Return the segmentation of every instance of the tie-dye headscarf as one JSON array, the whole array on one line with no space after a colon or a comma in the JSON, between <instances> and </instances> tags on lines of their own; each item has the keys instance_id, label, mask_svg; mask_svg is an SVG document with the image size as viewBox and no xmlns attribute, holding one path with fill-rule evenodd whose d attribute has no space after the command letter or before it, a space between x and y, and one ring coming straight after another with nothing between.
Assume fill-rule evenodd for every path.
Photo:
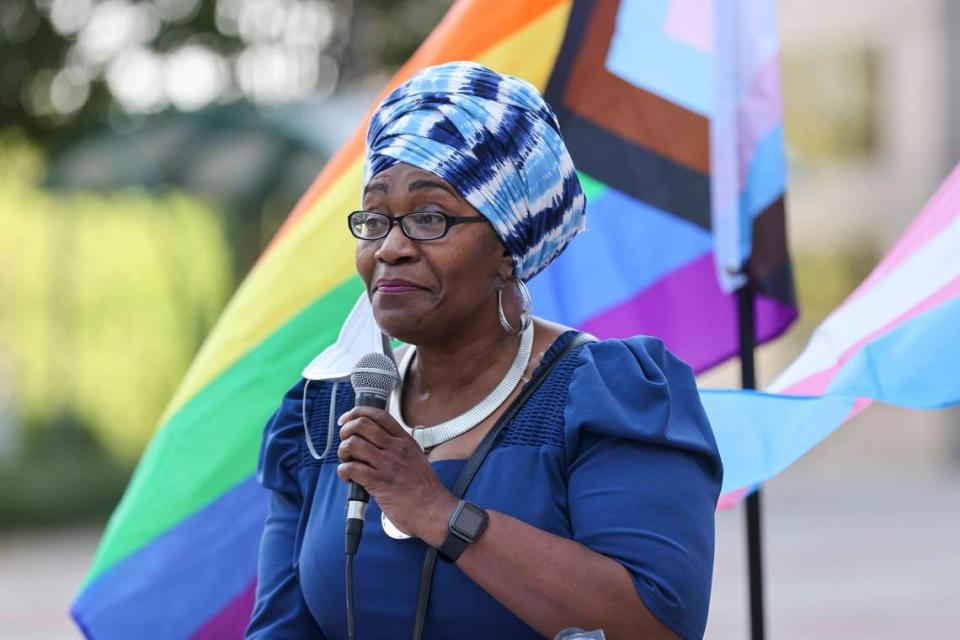
<instances>
[{"instance_id":1,"label":"tie-dye headscarf","mask_svg":"<svg viewBox=\"0 0 960 640\"><path fill-rule=\"evenodd\" d=\"M474 62L453 62L423 69L389 95L374 113L368 132L364 184L380 172L402 161L435 174L452 184L464 198L492 223L494 230L514 260L516 277L526 280L545 268L585 225L585 198L571 159L561 137L556 116L531 84L514 76L502 75Z\"/></svg>"}]
</instances>

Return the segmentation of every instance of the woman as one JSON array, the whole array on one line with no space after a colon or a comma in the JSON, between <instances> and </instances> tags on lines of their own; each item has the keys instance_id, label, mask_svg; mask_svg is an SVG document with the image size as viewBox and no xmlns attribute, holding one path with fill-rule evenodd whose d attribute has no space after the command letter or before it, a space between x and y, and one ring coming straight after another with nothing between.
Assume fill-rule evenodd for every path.
<instances>
[{"instance_id":1,"label":"woman","mask_svg":"<svg viewBox=\"0 0 960 640\"><path fill-rule=\"evenodd\" d=\"M553 113L529 83L461 61L426 69L391 94L375 113L369 130L362 210L349 215L350 230L358 238L355 261L379 329L412 347L400 356L401 379L389 411L353 406L353 389L346 383L302 381L291 389L264 433L259 479L273 494L262 544L257 599L247 638L345 638L343 528L347 481L360 483L372 496L356 564L357 628L361 639L410 637L423 559L429 547L442 548L453 562L436 565L424 638L550 638L566 627L602 628L608 638L701 637L705 626L713 559L713 514L721 483L721 465L690 369L651 337L594 342L563 352L577 332L536 318L530 323L524 282L548 265L583 226L585 200ZM504 427L461 501L449 491L465 462L527 382L549 369L542 383ZM472 518L474 540L451 533L451 518Z\"/></svg>"}]
</instances>

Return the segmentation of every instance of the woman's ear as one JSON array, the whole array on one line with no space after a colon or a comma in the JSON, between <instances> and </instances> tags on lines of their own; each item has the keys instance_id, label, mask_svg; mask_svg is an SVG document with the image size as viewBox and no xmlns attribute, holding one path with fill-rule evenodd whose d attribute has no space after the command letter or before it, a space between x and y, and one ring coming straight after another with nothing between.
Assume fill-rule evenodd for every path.
<instances>
[{"instance_id":1,"label":"woman's ear","mask_svg":"<svg viewBox=\"0 0 960 640\"><path fill-rule=\"evenodd\" d=\"M510 281L514 275L514 267L515 267L513 258L504 249L504 253L501 259L498 271L498 275L501 281L505 283Z\"/></svg>"}]
</instances>

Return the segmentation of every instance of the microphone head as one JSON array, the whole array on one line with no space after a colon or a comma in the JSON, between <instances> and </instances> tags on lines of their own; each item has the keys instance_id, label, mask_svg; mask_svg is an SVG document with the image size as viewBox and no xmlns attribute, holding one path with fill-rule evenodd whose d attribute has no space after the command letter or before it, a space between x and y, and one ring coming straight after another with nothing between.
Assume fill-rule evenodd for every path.
<instances>
[{"instance_id":1,"label":"microphone head","mask_svg":"<svg viewBox=\"0 0 960 640\"><path fill-rule=\"evenodd\" d=\"M388 398L400 377L393 359L382 353L372 352L359 359L352 371L350 378L355 394L368 393Z\"/></svg>"}]
</instances>

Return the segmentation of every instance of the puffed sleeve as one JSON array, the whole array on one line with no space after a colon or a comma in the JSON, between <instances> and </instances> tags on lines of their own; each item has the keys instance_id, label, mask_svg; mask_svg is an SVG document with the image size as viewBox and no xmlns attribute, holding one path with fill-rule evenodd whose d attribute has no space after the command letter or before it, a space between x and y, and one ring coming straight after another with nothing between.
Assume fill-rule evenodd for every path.
<instances>
[{"instance_id":1,"label":"puffed sleeve","mask_svg":"<svg viewBox=\"0 0 960 640\"><path fill-rule=\"evenodd\" d=\"M722 467L713 434L701 404L691 369L654 338L639 337L624 341L612 340L587 345L580 351L580 363L573 373L565 413L568 465L568 501L574 538L588 547L620 562L631 574L640 598L655 617L683 638L702 638L706 624L714 555L714 514L722 480Z\"/></svg>"},{"instance_id":2,"label":"puffed sleeve","mask_svg":"<svg viewBox=\"0 0 960 640\"><path fill-rule=\"evenodd\" d=\"M261 485L271 491L270 503L260 546L255 606L245 636L248 640L316 638L323 636L304 602L296 570L297 556L297 538L303 499L297 478L300 448L304 435L302 423L302 408L304 385L303 379L285 394L280 406L265 427L258 465L258 479Z\"/></svg>"}]
</instances>

